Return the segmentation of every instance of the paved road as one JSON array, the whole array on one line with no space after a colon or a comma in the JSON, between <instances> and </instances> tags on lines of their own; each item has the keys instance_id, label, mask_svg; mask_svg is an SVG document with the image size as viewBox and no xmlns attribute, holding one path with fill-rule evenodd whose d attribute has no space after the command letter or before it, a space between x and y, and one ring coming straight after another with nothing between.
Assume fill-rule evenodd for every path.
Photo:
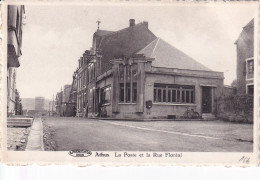
<instances>
[{"instance_id":1,"label":"paved road","mask_svg":"<svg viewBox=\"0 0 260 180\"><path fill-rule=\"evenodd\" d=\"M50 118L46 118L46 123L54 130L54 140L57 146L56 150L61 151L68 151L74 149L85 149L93 151L166 151L199 152L251 152L253 149L253 125L247 124L240 124L218 121L163 121L145 122L123 121L114 121L98 120L78 118L66 118L52 117Z\"/></svg>"}]
</instances>

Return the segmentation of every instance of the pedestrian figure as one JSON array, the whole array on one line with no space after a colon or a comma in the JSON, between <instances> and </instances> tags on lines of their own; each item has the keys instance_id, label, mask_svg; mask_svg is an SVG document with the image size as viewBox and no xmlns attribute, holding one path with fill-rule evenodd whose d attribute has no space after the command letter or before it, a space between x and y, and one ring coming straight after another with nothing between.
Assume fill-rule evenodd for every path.
<instances>
[{"instance_id":1,"label":"pedestrian figure","mask_svg":"<svg viewBox=\"0 0 260 180\"><path fill-rule=\"evenodd\" d=\"M86 109L87 108L83 107L83 118L86 117Z\"/></svg>"}]
</instances>

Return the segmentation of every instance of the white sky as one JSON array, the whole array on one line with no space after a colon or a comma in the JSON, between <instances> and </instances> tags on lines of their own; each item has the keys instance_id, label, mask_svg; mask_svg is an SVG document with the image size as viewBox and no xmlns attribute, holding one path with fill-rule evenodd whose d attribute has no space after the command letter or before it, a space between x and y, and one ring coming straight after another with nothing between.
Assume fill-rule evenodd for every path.
<instances>
[{"instance_id":1,"label":"white sky","mask_svg":"<svg viewBox=\"0 0 260 180\"><path fill-rule=\"evenodd\" d=\"M130 6L132 7L112 6L108 7L100 6L25 6L26 14L26 24L23 31L23 44L21 65L18 69L17 80L17 88L20 92L21 98L33 98L36 96L43 96L48 99L52 99L53 94L60 90L63 85L72 83L72 75L78 64L78 59L82 56L83 52L91 47L93 35L97 28L96 22L99 18L102 22L99 29L106 30L119 30L129 26L129 19L134 18L137 23L144 21L148 21L150 30L158 37L163 39L196 60L214 71L224 72L225 80L225 84L229 85L236 77L236 48L234 44L243 28L255 15L255 8L252 6L240 6L232 4L223 6L205 6L202 8L197 5L192 7L182 6L156 6Z\"/></svg>"}]
</instances>

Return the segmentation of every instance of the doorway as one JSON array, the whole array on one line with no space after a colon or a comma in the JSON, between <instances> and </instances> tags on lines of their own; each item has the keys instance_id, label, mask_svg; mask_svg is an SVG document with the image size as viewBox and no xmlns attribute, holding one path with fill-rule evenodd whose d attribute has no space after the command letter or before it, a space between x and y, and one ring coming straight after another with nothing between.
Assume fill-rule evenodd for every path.
<instances>
[{"instance_id":1,"label":"doorway","mask_svg":"<svg viewBox=\"0 0 260 180\"><path fill-rule=\"evenodd\" d=\"M202 88L202 113L211 113L212 111L212 87L208 87L204 86Z\"/></svg>"},{"instance_id":2,"label":"doorway","mask_svg":"<svg viewBox=\"0 0 260 180\"><path fill-rule=\"evenodd\" d=\"M100 88L98 88L100 87L96 88L95 93L95 102L94 100L95 108L95 114L99 113L99 110L100 106L99 108L100 104Z\"/></svg>"}]
</instances>

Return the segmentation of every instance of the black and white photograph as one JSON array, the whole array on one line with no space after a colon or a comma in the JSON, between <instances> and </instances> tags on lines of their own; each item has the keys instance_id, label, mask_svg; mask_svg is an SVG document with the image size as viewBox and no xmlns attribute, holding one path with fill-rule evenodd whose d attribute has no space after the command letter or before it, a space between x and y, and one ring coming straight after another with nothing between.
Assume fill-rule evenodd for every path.
<instances>
[{"instance_id":1,"label":"black and white photograph","mask_svg":"<svg viewBox=\"0 0 260 180\"><path fill-rule=\"evenodd\" d=\"M161 151L164 157L182 157L184 152L199 153L254 153L257 147L254 129L256 122L254 115L254 85L255 81L256 41L258 7L253 4L203 5L136 5L100 4L96 5L84 4L36 4L6 4L6 67L6 105L6 151L44 151L49 152L58 151L65 152L70 156L111 157L111 150L115 157L136 157L130 152L151 152L152 157L161 157ZM249 159L241 157L238 161L249 162Z\"/></svg>"}]
</instances>

